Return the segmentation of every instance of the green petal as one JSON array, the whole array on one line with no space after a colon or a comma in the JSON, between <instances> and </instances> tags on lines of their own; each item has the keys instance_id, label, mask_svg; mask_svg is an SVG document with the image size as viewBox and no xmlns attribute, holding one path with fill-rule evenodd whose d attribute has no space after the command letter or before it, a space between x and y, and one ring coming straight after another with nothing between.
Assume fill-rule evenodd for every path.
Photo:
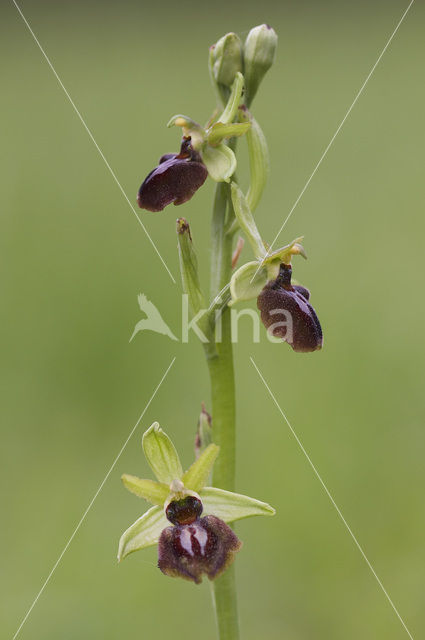
<instances>
[{"instance_id":1,"label":"green petal","mask_svg":"<svg viewBox=\"0 0 425 640\"><path fill-rule=\"evenodd\" d=\"M124 532L119 542L118 557L118 562L131 553L140 549L156 544L163 529L169 525L164 513L163 509L158 506L154 506L145 513Z\"/></svg>"},{"instance_id":2,"label":"green petal","mask_svg":"<svg viewBox=\"0 0 425 640\"><path fill-rule=\"evenodd\" d=\"M257 298L263 288L266 285L268 278L266 266L262 267L258 261L252 261L242 266L232 275L230 283L230 288L232 300L230 306L240 301L245 301Z\"/></svg>"},{"instance_id":3,"label":"green petal","mask_svg":"<svg viewBox=\"0 0 425 640\"><path fill-rule=\"evenodd\" d=\"M244 86L244 79L243 75L239 72L237 72L232 86L232 90L225 108L218 120L224 124L228 124L232 123L235 118L239 105L241 101L242 93Z\"/></svg>"},{"instance_id":4,"label":"green petal","mask_svg":"<svg viewBox=\"0 0 425 640\"><path fill-rule=\"evenodd\" d=\"M175 479L180 479L184 473L176 450L170 438L166 435L156 421L144 434L142 442L143 449L148 462L152 470L159 481L168 485Z\"/></svg>"},{"instance_id":5,"label":"green petal","mask_svg":"<svg viewBox=\"0 0 425 640\"><path fill-rule=\"evenodd\" d=\"M223 144L213 147L207 144L201 150L202 159L212 179L218 182L229 182L231 177L235 171L236 167L236 158L234 153L230 148Z\"/></svg>"},{"instance_id":6,"label":"green petal","mask_svg":"<svg viewBox=\"0 0 425 640\"><path fill-rule=\"evenodd\" d=\"M205 485L208 480L208 478L219 452L219 447L212 443L205 449L199 457L184 474L182 480L186 488L192 491L199 492Z\"/></svg>"},{"instance_id":7,"label":"green petal","mask_svg":"<svg viewBox=\"0 0 425 640\"><path fill-rule=\"evenodd\" d=\"M235 493L212 487L205 487L200 493L205 515L209 514L214 515L226 522L231 522L252 516L263 515L275 515L275 509L268 504L245 495Z\"/></svg>"},{"instance_id":8,"label":"green petal","mask_svg":"<svg viewBox=\"0 0 425 640\"><path fill-rule=\"evenodd\" d=\"M135 476L124 474L121 479L126 489L139 497L140 497L155 505L163 506L170 492L168 485L147 479L141 479Z\"/></svg>"},{"instance_id":9,"label":"green petal","mask_svg":"<svg viewBox=\"0 0 425 640\"><path fill-rule=\"evenodd\" d=\"M251 246L254 252L256 258L261 259L266 255L266 251L263 241L256 225L255 221L245 197L241 190L235 182L232 182L231 187L231 193L235 214L240 226Z\"/></svg>"},{"instance_id":10,"label":"green petal","mask_svg":"<svg viewBox=\"0 0 425 640\"><path fill-rule=\"evenodd\" d=\"M251 125L249 122L243 123L224 124L221 122L216 122L211 128L208 134L207 139L208 143L213 146L217 145L227 138L243 136L249 130Z\"/></svg>"}]
</instances>

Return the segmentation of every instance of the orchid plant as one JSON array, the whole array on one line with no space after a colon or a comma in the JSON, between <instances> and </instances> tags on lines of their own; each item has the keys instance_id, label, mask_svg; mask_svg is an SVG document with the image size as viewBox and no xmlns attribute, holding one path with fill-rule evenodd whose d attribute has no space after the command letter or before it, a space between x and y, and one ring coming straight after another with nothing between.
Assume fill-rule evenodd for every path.
<instances>
[{"instance_id":1,"label":"orchid plant","mask_svg":"<svg viewBox=\"0 0 425 640\"><path fill-rule=\"evenodd\" d=\"M297 352L312 352L322 348L323 337L319 319L311 303L308 289L292 282L292 257L299 255L306 257L301 237L277 249L272 249L262 237L253 214L259 203L266 183L269 163L266 139L252 112L252 102L276 55L277 35L269 25L261 25L250 30L244 44L236 33L228 33L209 49L209 69L217 104L206 125L202 126L190 116L178 114L170 119L168 126L181 129L180 152L162 155L157 166L149 173L139 189L137 199L139 206L146 211L159 212L172 203L179 206L192 198L209 177L216 183L211 226L210 295L205 294L200 284L198 265L188 221L183 218L177 220L177 234L183 292L188 296L192 314L202 332L202 343L210 376L212 416L203 407L195 440L195 462L184 472L172 441L155 422L143 436L143 449L156 481L125 474L122 479L127 489L153 505L124 532L119 543L119 561L135 551L158 544L158 567L164 574L200 583L204 574L212 581L219 640L237 640L239 636L235 575L233 561L242 544L229 524L254 515L274 515L274 509L266 503L235 492L235 387L230 318L230 307L256 298L262 321L272 336L288 344ZM236 147L238 138L246 138L251 179L245 194L239 186L236 175L237 164ZM245 238L250 243L254 258L236 269Z\"/></svg>"}]
</instances>

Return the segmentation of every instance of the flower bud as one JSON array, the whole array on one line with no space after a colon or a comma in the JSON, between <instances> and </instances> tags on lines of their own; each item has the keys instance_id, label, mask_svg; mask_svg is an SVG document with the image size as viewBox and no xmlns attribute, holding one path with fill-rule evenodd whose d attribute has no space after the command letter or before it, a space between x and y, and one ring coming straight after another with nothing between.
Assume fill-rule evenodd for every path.
<instances>
[{"instance_id":1,"label":"flower bud","mask_svg":"<svg viewBox=\"0 0 425 640\"><path fill-rule=\"evenodd\" d=\"M264 76L273 63L275 59L278 38L276 33L270 26L263 24L252 29L247 36L244 47L245 80L246 86L246 102L249 107Z\"/></svg>"},{"instance_id":2,"label":"flower bud","mask_svg":"<svg viewBox=\"0 0 425 640\"><path fill-rule=\"evenodd\" d=\"M257 306L261 312L261 320L271 334L289 343L296 352L308 352L321 349L323 342L323 337L320 323L314 309L308 301L310 296L309 291L303 287L291 285L292 269L290 265L281 264L278 277L266 284L257 299Z\"/></svg>"},{"instance_id":3,"label":"flower bud","mask_svg":"<svg viewBox=\"0 0 425 640\"><path fill-rule=\"evenodd\" d=\"M208 515L189 524L181 524L165 528L162 532L159 540L158 555L158 566L163 573L172 577L181 577L199 584L204 573L211 580L217 577L233 562L235 553L241 548L241 543L231 528L220 519L212 515Z\"/></svg>"},{"instance_id":4,"label":"flower bud","mask_svg":"<svg viewBox=\"0 0 425 640\"><path fill-rule=\"evenodd\" d=\"M208 172L199 155L192 147L190 137L183 137L179 154L166 154L161 157L158 166L150 172L140 187L137 198L139 207L152 212L162 211L168 204L173 203L178 206L189 200L200 186L205 182Z\"/></svg>"},{"instance_id":5,"label":"flower bud","mask_svg":"<svg viewBox=\"0 0 425 640\"><path fill-rule=\"evenodd\" d=\"M217 41L218 42L210 47L209 63L211 76L213 81L217 86L219 92L224 102L226 102L228 97L237 72L243 72L242 42L237 34L233 33L228 33Z\"/></svg>"}]
</instances>

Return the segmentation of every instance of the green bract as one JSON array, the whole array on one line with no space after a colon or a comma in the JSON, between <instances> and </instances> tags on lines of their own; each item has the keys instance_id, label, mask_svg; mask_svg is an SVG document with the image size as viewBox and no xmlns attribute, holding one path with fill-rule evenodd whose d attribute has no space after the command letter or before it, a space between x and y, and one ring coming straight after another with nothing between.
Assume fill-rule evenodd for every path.
<instances>
[{"instance_id":1,"label":"green bract","mask_svg":"<svg viewBox=\"0 0 425 640\"><path fill-rule=\"evenodd\" d=\"M122 480L125 486L129 491L155 505L134 522L122 535L119 543L118 556L119 561L134 551L157 544L162 530L170 524L165 515L164 510L171 500L180 499L187 495L196 495L201 499L205 515L214 515L227 523L257 515L274 515L275 511L270 505L247 496L212 487L205 486L219 452L219 447L212 443L207 446L187 471L183 472L179 457L173 443L156 422L143 435L143 448L148 461L159 482L143 479L130 475L123 475Z\"/></svg>"},{"instance_id":2,"label":"green bract","mask_svg":"<svg viewBox=\"0 0 425 640\"><path fill-rule=\"evenodd\" d=\"M267 143L264 135L258 123L249 111L245 108L239 110L239 119L241 123L250 123L250 127L247 132L246 138L248 147L250 172L250 185L246 196L247 202L251 212L254 212L261 198L267 179L269 168L269 159Z\"/></svg>"}]
</instances>

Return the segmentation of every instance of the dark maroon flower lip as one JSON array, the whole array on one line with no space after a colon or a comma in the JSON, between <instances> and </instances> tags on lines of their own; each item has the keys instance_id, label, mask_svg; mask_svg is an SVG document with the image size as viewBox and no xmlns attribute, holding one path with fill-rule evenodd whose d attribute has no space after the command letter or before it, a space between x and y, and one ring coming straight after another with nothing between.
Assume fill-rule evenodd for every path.
<instances>
[{"instance_id":1,"label":"dark maroon flower lip","mask_svg":"<svg viewBox=\"0 0 425 640\"><path fill-rule=\"evenodd\" d=\"M158 553L158 566L163 573L172 577L180 577L200 584L204 573L211 580L215 579L233 562L235 554L241 548L242 544L230 527L214 515L208 515L202 518L198 518L189 524L180 524L163 529L159 540Z\"/></svg>"},{"instance_id":2,"label":"dark maroon flower lip","mask_svg":"<svg viewBox=\"0 0 425 640\"><path fill-rule=\"evenodd\" d=\"M261 292L257 300L257 305L261 313L261 320L271 334L289 343L296 352L309 352L321 349L323 344L323 336L321 326L316 313L309 301L311 293L304 287L291 284L292 269L290 265L282 264L277 278L267 283Z\"/></svg>"},{"instance_id":3,"label":"dark maroon flower lip","mask_svg":"<svg viewBox=\"0 0 425 640\"><path fill-rule=\"evenodd\" d=\"M139 207L151 212L161 211L169 204L179 205L187 202L202 185L208 176L208 172L199 155L192 147L190 137L183 137L179 154L165 154L160 158L158 166L149 173L140 187L137 198Z\"/></svg>"}]
</instances>

